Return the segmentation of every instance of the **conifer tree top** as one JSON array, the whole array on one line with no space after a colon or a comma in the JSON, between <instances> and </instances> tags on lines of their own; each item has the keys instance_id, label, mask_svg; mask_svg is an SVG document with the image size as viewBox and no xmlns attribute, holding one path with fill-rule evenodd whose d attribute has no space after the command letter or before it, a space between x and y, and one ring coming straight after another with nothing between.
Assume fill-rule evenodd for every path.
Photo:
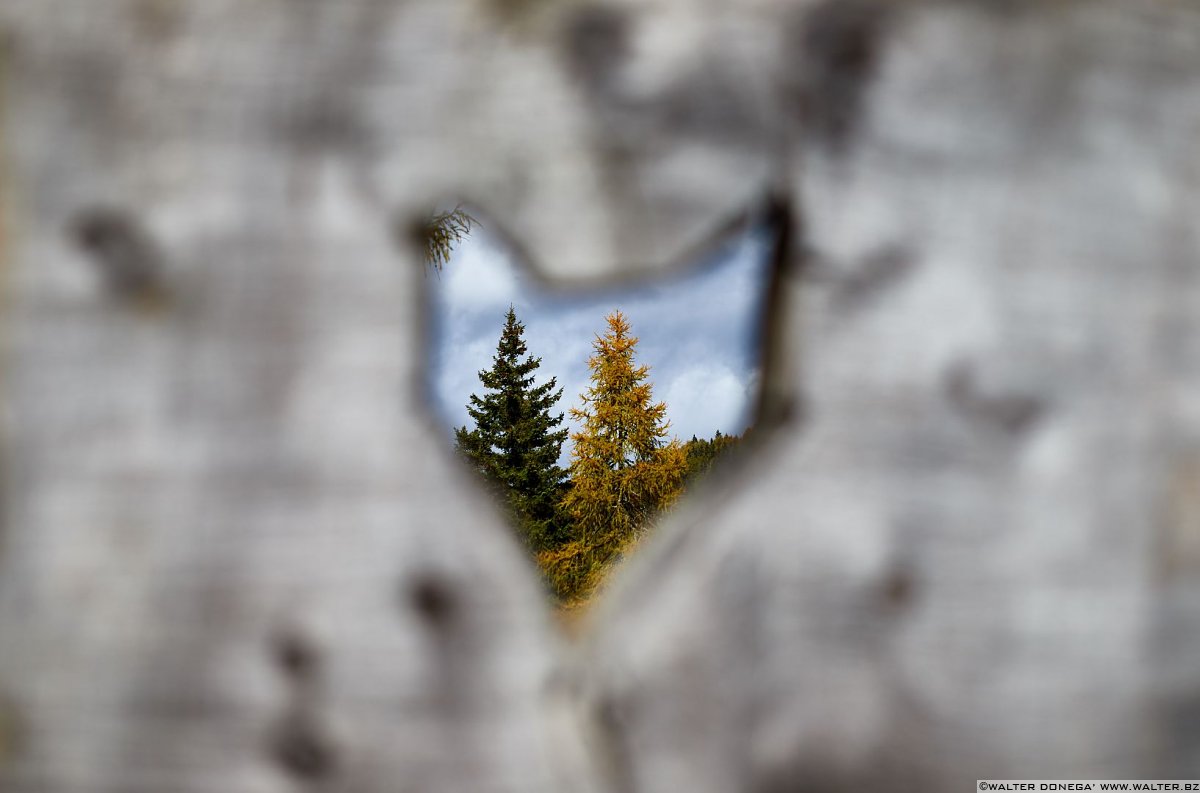
<instances>
[{"instance_id":1,"label":"conifer tree top","mask_svg":"<svg viewBox=\"0 0 1200 793\"><path fill-rule=\"evenodd\" d=\"M460 427L455 432L457 447L508 502L530 545L537 546L549 540L556 530L557 506L567 473L556 464L569 431L561 427L564 414L552 412L563 392L553 376L539 385L534 377L542 359L529 355L523 338L524 326L517 318L515 308L509 305L491 368L477 372L483 391L470 395L467 410L474 424L474 428Z\"/></svg>"},{"instance_id":2,"label":"conifer tree top","mask_svg":"<svg viewBox=\"0 0 1200 793\"><path fill-rule=\"evenodd\" d=\"M675 440L667 441L666 403L654 401L648 366L635 364L636 337L632 336L629 322L621 312L615 311L606 317L608 332L595 338L593 355L589 358L590 384L581 397L582 407L571 409L571 415L579 424L579 430L572 434L571 487L564 496L563 505L572 518L578 553L586 568L609 557L641 533L648 521L671 503L678 493L687 464L681 445Z\"/></svg>"}]
</instances>

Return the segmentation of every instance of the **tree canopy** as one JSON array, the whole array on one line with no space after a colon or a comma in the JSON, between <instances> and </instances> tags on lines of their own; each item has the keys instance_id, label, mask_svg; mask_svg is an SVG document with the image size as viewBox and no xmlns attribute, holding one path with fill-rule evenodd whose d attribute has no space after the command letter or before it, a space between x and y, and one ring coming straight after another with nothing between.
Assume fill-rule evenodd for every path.
<instances>
[{"instance_id":1,"label":"tree canopy","mask_svg":"<svg viewBox=\"0 0 1200 793\"><path fill-rule=\"evenodd\" d=\"M742 441L742 436L724 434L719 429L712 439L697 438L695 435L683 445L687 466L684 478L684 484L687 488L700 477L708 473L720 459L724 457Z\"/></svg>"},{"instance_id":2,"label":"tree canopy","mask_svg":"<svg viewBox=\"0 0 1200 793\"><path fill-rule=\"evenodd\" d=\"M477 372L484 389L482 395L471 394L467 410L475 425L472 430L464 426L455 431L457 448L498 492L506 502L527 544L536 550L564 540L558 505L566 488L566 472L557 464L568 430L559 428L564 414L551 412L563 394L554 377L539 385L534 378L542 360L527 354L527 346L523 338L525 327L518 319L511 305L506 315L491 369Z\"/></svg>"},{"instance_id":3,"label":"tree canopy","mask_svg":"<svg viewBox=\"0 0 1200 793\"><path fill-rule=\"evenodd\" d=\"M654 401L649 366L636 362L637 340L626 317L617 310L606 317L607 331L595 338L588 362L590 384L580 396L580 406L569 411L579 430L570 435L573 445L569 470L557 464L567 435L562 414L553 412L563 393L554 376L539 385L535 377L542 360L528 353L524 325L509 306L490 368L477 373L484 390L471 396L466 407L474 426L455 429L455 445L504 503L523 540L530 547L550 589L565 606L578 605L586 601L612 567L631 551L660 513L743 439L717 431L712 439L691 438L686 444L670 437L666 403Z\"/></svg>"},{"instance_id":4,"label":"tree canopy","mask_svg":"<svg viewBox=\"0 0 1200 793\"><path fill-rule=\"evenodd\" d=\"M675 440L666 440L669 429L665 402L654 402L648 366L635 364L636 339L625 316L618 311L607 316L608 332L596 338L589 364L591 385L580 397L583 407L571 409L571 416L580 423L580 430L572 435L573 446L570 468L571 486L561 502L570 518L573 538L569 544L539 559L560 594L585 591L597 568L603 566L639 537L646 524L677 497L687 465L682 446Z\"/></svg>"}]
</instances>

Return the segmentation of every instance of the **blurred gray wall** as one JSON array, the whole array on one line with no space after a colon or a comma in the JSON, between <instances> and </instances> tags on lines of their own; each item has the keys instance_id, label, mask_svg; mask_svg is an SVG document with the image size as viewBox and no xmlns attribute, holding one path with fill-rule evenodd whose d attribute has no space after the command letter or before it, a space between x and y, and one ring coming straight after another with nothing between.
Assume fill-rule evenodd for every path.
<instances>
[{"instance_id":1,"label":"blurred gray wall","mask_svg":"<svg viewBox=\"0 0 1200 793\"><path fill-rule=\"evenodd\" d=\"M969 789L977 778L1200 777L1200 9L1183 1L939 2L728 0L396 0L0 0L0 790L24 793L79 791L614 791L672 793ZM491 504L473 490L432 429L422 391L422 267L410 230L432 203L462 197L485 209L548 278L585 282L659 270L702 247L747 210L770 211L780 236L758 449L740 467L680 508L611 585L578 643L558 639L532 569Z\"/></svg>"}]
</instances>

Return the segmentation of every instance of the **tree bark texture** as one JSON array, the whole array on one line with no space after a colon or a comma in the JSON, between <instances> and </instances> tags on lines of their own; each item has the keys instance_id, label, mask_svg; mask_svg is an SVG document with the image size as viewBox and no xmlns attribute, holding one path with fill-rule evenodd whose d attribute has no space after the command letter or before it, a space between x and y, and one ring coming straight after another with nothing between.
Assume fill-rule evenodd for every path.
<instances>
[{"instance_id":1,"label":"tree bark texture","mask_svg":"<svg viewBox=\"0 0 1200 793\"><path fill-rule=\"evenodd\" d=\"M0 789L17 793L96 791L596 791L670 793L967 789L978 778L1200 777L1200 9L1180 1L1004 2L601 0L585 3L526 0L0 0ZM431 205L461 197L481 207L551 280L577 283L661 271L715 240L743 214L766 211L779 238L757 446L742 465L678 508L617 576L576 645L557 638L532 569L497 512L455 462L426 411L422 301L426 275L411 231Z\"/></svg>"}]
</instances>

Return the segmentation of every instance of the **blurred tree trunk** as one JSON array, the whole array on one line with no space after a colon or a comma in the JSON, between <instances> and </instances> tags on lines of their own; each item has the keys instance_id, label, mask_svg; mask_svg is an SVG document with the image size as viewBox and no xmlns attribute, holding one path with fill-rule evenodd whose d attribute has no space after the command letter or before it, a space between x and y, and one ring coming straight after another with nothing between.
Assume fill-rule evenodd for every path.
<instances>
[{"instance_id":1,"label":"blurred tree trunk","mask_svg":"<svg viewBox=\"0 0 1200 793\"><path fill-rule=\"evenodd\" d=\"M594 4L347 0L0 0L0 302L3 523L0 529L0 789L8 791L552 791L614 788L627 791L962 790L977 778L1200 777L1200 409L1200 169L1200 11L1181 3L700 2L605 0ZM569 280L661 271L767 197L781 237L755 462L680 507L609 591L579 653L566 654L552 633L533 571L490 502L474 491L424 415L421 219L460 195L472 199L550 275Z\"/></svg>"}]
</instances>

